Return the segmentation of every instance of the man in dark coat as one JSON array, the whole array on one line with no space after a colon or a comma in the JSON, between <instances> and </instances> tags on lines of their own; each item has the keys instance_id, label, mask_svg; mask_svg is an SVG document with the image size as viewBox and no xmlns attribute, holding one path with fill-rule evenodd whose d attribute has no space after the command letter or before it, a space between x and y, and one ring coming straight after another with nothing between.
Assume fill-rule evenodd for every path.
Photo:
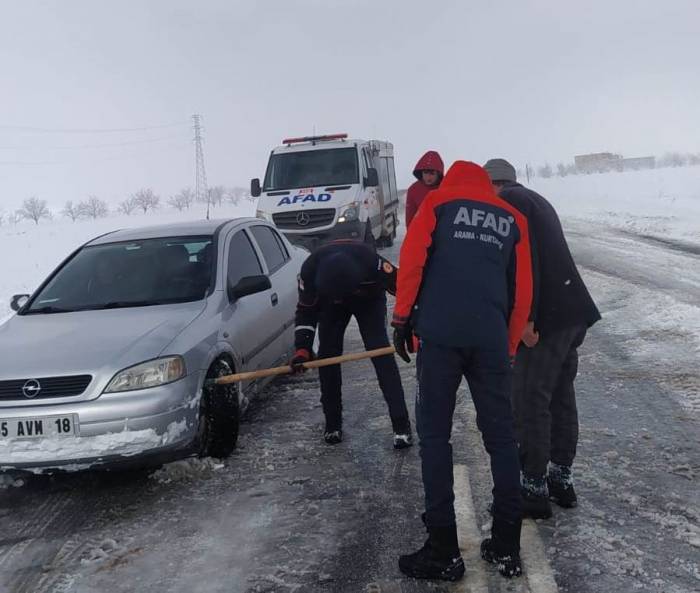
<instances>
[{"instance_id":1,"label":"man in dark coat","mask_svg":"<svg viewBox=\"0 0 700 593\"><path fill-rule=\"evenodd\" d=\"M602 318L578 271L568 246L556 211L544 197L517 183L515 167L503 159L491 159L485 167L499 196L526 216L531 233L533 260L533 305L516 359L513 395L513 404L521 458L524 514L536 518L549 518L552 513L550 499L566 509L578 504L572 478L572 464L575 457L579 430L574 385L578 367L578 348L583 342L588 328Z\"/></svg>"},{"instance_id":2,"label":"man in dark coat","mask_svg":"<svg viewBox=\"0 0 700 593\"><path fill-rule=\"evenodd\" d=\"M301 369L301 364L313 359L313 344L317 324L319 336L319 357L324 358L342 355L345 331L352 315L356 318L361 336L367 351L389 346L386 323L386 291L395 294L397 268L364 242L352 240L336 240L322 246L312 253L302 265L299 281L299 297L296 314L295 344L296 352L290 363L295 371ZM382 393L388 406L394 433L394 448L401 449L411 446L412 442L410 421L398 368L394 356L390 354L372 359ZM329 444L337 444L343 440L342 426L341 373L340 365L320 367L321 399L325 420L324 441Z\"/></svg>"},{"instance_id":3,"label":"man in dark coat","mask_svg":"<svg viewBox=\"0 0 700 593\"><path fill-rule=\"evenodd\" d=\"M406 197L406 229L408 227L417 212L420 205L423 201L428 192L438 188L442 179L444 172L444 164L439 154L435 151L427 151L419 160L414 168L413 174L417 180L409 187Z\"/></svg>"}]
</instances>

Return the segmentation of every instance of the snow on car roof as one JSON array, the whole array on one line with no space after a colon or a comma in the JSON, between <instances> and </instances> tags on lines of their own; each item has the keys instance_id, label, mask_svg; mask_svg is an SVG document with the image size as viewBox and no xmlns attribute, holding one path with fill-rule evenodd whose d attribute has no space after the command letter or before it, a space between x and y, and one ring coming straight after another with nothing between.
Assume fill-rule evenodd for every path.
<instances>
[{"instance_id":1,"label":"snow on car roof","mask_svg":"<svg viewBox=\"0 0 700 593\"><path fill-rule=\"evenodd\" d=\"M221 227L230 223L241 223L255 221L265 224L262 220L253 218L243 217L242 218L209 220L201 220L144 227L118 230L98 237L87 243L91 245L95 245L126 241L164 237L185 236L212 235Z\"/></svg>"}]
</instances>

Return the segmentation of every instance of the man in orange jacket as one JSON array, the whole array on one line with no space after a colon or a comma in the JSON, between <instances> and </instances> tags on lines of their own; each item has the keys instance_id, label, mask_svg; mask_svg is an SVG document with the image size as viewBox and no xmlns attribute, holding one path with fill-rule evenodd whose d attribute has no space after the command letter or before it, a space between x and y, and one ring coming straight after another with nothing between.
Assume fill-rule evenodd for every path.
<instances>
[{"instance_id":1,"label":"man in orange jacket","mask_svg":"<svg viewBox=\"0 0 700 593\"><path fill-rule=\"evenodd\" d=\"M406 227L407 229L418 210L418 209L428 193L432 190L438 188L443 177L444 173L444 164L438 152L434 151L427 151L419 160L414 168L413 174L417 180L408 189L406 196Z\"/></svg>"},{"instance_id":2,"label":"man in orange jacket","mask_svg":"<svg viewBox=\"0 0 700 593\"><path fill-rule=\"evenodd\" d=\"M456 161L448 171L439 189L430 193L409 228L401 250L396 301L392 324L395 328L394 343L400 356L409 362L414 332L420 340L417 363L418 387L416 410L426 508L423 518L430 536L421 550L399 558L400 571L417 578L459 580L465 571L458 547L454 505L451 429L457 391L463 375L467 380L477 414L477 422L490 458L493 481L493 521L491 537L482 542L481 553L485 560L498 565L500 573L509 578L521 574L519 547L521 523L520 468L511 407L511 362L526 325L532 301L532 277L528 225L523 214L495 194L486 170L472 162Z\"/></svg>"}]
</instances>

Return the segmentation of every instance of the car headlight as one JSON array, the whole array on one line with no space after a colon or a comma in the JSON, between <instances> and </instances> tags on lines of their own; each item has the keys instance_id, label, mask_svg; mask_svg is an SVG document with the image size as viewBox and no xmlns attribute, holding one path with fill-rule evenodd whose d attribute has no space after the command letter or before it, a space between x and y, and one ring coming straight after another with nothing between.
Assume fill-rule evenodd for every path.
<instances>
[{"instance_id":1,"label":"car headlight","mask_svg":"<svg viewBox=\"0 0 700 593\"><path fill-rule=\"evenodd\" d=\"M337 222L351 222L357 220L359 217L359 204L355 203L343 210Z\"/></svg>"},{"instance_id":2,"label":"car headlight","mask_svg":"<svg viewBox=\"0 0 700 593\"><path fill-rule=\"evenodd\" d=\"M266 221L269 222L273 222L272 217L272 215L263 211L257 209L256 213L256 217Z\"/></svg>"},{"instance_id":3,"label":"car headlight","mask_svg":"<svg viewBox=\"0 0 700 593\"><path fill-rule=\"evenodd\" d=\"M186 372L184 360L181 356L170 356L142 363L123 370L116 374L105 389L105 393L112 393L151 388L173 382L185 376Z\"/></svg>"}]
</instances>

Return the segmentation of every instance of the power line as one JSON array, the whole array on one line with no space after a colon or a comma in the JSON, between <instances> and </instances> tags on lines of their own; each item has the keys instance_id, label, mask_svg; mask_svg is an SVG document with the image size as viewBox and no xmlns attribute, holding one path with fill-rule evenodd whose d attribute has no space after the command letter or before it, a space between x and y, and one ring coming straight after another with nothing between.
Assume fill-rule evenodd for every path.
<instances>
[{"instance_id":1,"label":"power line","mask_svg":"<svg viewBox=\"0 0 700 593\"><path fill-rule=\"evenodd\" d=\"M90 144L80 145L45 146L4 146L0 145L0 150L75 150L99 148L116 147L145 144L183 138L180 136L168 136L165 137L128 141L117 143Z\"/></svg>"},{"instance_id":2,"label":"power line","mask_svg":"<svg viewBox=\"0 0 700 593\"><path fill-rule=\"evenodd\" d=\"M105 162L126 160L139 159L144 159L143 153L132 153L132 154L98 158L99 159L88 159L87 161L77 160L30 161L0 161L0 166L36 166L59 165L74 165L86 162L90 164L97 164ZM181 151L183 148L191 146L190 141L186 142L176 143L160 148L158 154L168 151L172 152L176 150Z\"/></svg>"},{"instance_id":3,"label":"power line","mask_svg":"<svg viewBox=\"0 0 700 593\"><path fill-rule=\"evenodd\" d=\"M176 123L157 125L129 128L97 128L89 129L67 128L46 128L27 126L8 125L0 124L0 130L14 131L35 133L58 134L91 134L110 133L137 132L176 127L182 127L189 124L186 122L176 122Z\"/></svg>"}]
</instances>

